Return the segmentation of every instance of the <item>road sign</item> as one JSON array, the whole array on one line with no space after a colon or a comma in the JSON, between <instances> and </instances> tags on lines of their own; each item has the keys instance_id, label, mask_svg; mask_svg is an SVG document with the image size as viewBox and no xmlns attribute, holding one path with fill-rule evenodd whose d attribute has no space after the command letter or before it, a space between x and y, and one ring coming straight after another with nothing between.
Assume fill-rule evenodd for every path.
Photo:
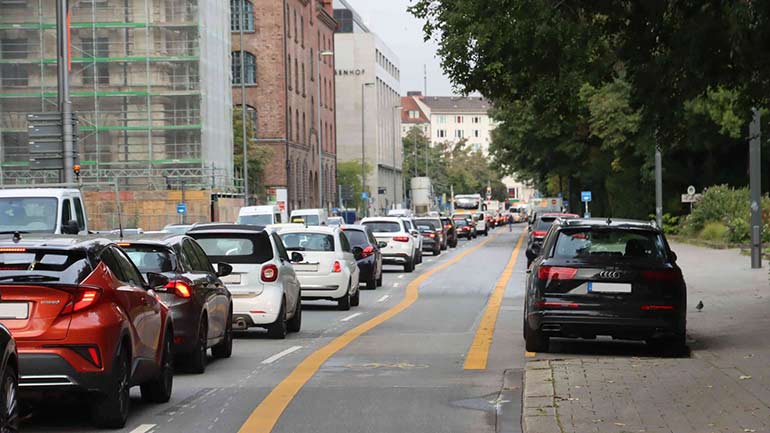
<instances>
[{"instance_id":1,"label":"road sign","mask_svg":"<svg viewBox=\"0 0 770 433\"><path fill-rule=\"evenodd\" d=\"M687 187L687 194L691 196L695 195L696 191L695 187L691 185Z\"/></svg>"},{"instance_id":2,"label":"road sign","mask_svg":"<svg viewBox=\"0 0 770 433\"><path fill-rule=\"evenodd\" d=\"M682 194L681 197L681 202L684 203L695 203L701 200L703 195L701 194Z\"/></svg>"},{"instance_id":3,"label":"road sign","mask_svg":"<svg viewBox=\"0 0 770 433\"><path fill-rule=\"evenodd\" d=\"M44 113L35 113L27 115L28 127L28 139L30 158L30 170L64 170L64 123L60 112L46 112ZM77 149L78 134L76 113L73 113L71 121L72 125L72 140L74 148ZM77 152L72 157L77 160Z\"/></svg>"},{"instance_id":4,"label":"road sign","mask_svg":"<svg viewBox=\"0 0 770 433\"><path fill-rule=\"evenodd\" d=\"M569 209L569 200L563 200L563 206L565 209Z\"/></svg>"},{"instance_id":5,"label":"road sign","mask_svg":"<svg viewBox=\"0 0 770 433\"><path fill-rule=\"evenodd\" d=\"M365 191L361 193L361 197L364 201L365 200L369 199L369 193Z\"/></svg>"},{"instance_id":6,"label":"road sign","mask_svg":"<svg viewBox=\"0 0 770 433\"><path fill-rule=\"evenodd\" d=\"M582 191L581 194L581 201L587 203L592 201L592 192L590 191Z\"/></svg>"},{"instance_id":7,"label":"road sign","mask_svg":"<svg viewBox=\"0 0 770 433\"><path fill-rule=\"evenodd\" d=\"M176 209L178 214L183 215L187 213L187 208L186 203L178 203Z\"/></svg>"}]
</instances>

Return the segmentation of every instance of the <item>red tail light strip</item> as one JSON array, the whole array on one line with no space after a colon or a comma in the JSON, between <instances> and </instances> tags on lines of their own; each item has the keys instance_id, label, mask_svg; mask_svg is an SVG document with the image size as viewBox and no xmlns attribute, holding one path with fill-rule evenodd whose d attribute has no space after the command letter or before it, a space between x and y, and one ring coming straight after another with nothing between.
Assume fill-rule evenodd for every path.
<instances>
[{"instance_id":1,"label":"red tail light strip","mask_svg":"<svg viewBox=\"0 0 770 433\"><path fill-rule=\"evenodd\" d=\"M536 304L540 308L579 308L579 304L575 303L553 302L540 301Z\"/></svg>"},{"instance_id":2,"label":"red tail light strip","mask_svg":"<svg viewBox=\"0 0 770 433\"><path fill-rule=\"evenodd\" d=\"M674 310L674 306L670 305L645 305L641 306L641 311L672 311Z\"/></svg>"},{"instance_id":3,"label":"red tail light strip","mask_svg":"<svg viewBox=\"0 0 770 433\"><path fill-rule=\"evenodd\" d=\"M69 302L64 307L61 312L61 314L70 314L87 308L96 303L101 292L97 289L89 288L79 288L73 295Z\"/></svg>"},{"instance_id":4,"label":"red tail light strip","mask_svg":"<svg viewBox=\"0 0 770 433\"><path fill-rule=\"evenodd\" d=\"M391 239L396 242L407 242L409 241L409 237L407 236L396 236Z\"/></svg>"},{"instance_id":5,"label":"red tail light strip","mask_svg":"<svg viewBox=\"0 0 770 433\"><path fill-rule=\"evenodd\" d=\"M545 266L541 266L538 270L538 279L545 280L572 280L578 272L576 268L563 267Z\"/></svg>"}]
</instances>

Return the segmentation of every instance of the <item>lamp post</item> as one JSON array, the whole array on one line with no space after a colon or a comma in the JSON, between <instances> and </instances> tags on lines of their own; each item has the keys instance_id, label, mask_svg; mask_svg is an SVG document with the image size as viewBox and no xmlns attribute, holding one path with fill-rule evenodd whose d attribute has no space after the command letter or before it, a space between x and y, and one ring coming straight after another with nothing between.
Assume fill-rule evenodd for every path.
<instances>
[{"instance_id":1,"label":"lamp post","mask_svg":"<svg viewBox=\"0 0 770 433\"><path fill-rule=\"evenodd\" d=\"M365 88L376 85L372 82L363 82L361 90L361 144L362 154L361 158L362 190L362 200L366 190L366 178L365 155L365 97ZM363 206L364 216L368 217L368 210L369 198L367 197Z\"/></svg>"},{"instance_id":2,"label":"lamp post","mask_svg":"<svg viewBox=\"0 0 770 433\"><path fill-rule=\"evenodd\" d=\"M326 208L324 201L323 174L323 162L322 139L322 129L321 112L322 108L321 101L321 66L323 57L331 57L335 54L331 51L327 50L325 51L319 51L318 59L317 60L318 64L317 103L318 101L317 122L318 155L318 184L319 204L319 208L323 209Z\"/></svg>"},{"instance_id":3,"label":"lamp post","mask_svg":"<svg viewBox=\"0 0 770 433\"><path fill-rule=\"evenodd\" d=\"M396 150L397 144L400 139L399 116L403 107L401 105L397 105L393 107L395 112L394 123L394 130L395 134L394 139L392 153L393 181L393 193L394 197L393 202L393 209L395 209L395 205L397 201L397 189Z\"/></svg>"}]
</instances>

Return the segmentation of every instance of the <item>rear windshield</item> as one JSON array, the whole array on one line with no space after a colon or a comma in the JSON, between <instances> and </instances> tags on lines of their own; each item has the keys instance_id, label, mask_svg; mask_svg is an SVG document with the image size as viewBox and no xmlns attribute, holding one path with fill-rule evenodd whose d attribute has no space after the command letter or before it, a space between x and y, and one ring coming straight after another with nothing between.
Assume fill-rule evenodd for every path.
<instances>
[{"instance_id":1,"label":"rear windshield","mask_svg":"<svg viewBox=\"0 0 770 433\"><path fill-rule=\"evenodd\" d=\"M655 232L644 230L583 228L585 229L569 229L560 231L554 249L554 257L570 259L600 258L604 257L638 259L664 260L666 256L666 249L662 237Z\"/></svg>"},{"instance_id":2,"label":"rear windshield","mask_svg":"<svg viewBox=\"0 0 770 433\"><path fill-rule=\"evenodd\" d=\"M296 215L292 217L292 223L303 223L308 226L315 226L320 225L320 221L319 216L315 215Z\"/></svg>"},{"instance_id":3,"label":"rear windshield","mask_svg":"<svg viewBox=\"0 0 770 433\"><path fill-rule=\"evenodd\" d=\"M18 231L23 232L54 233L56 229L58 200L52 197L9 197L5 198L0 198L0 232L11 232Z\"/></svg>"},{"instance_id":4,"label":"rear windshield","mask_svg":"<svg viewBox=\"0 0 770 433\"><path fill-rule=\"evenodd\" d=\"M369 246L370 242L366 233L362 231L353 229L345 229L344 232L350 242L351 246L356 247L354 246L364 247Z\"/></svg>"},{"instance_id":5,"label":"rear windshield","mask_svg":"<svg viewBox=\"0 0 770 433\"><path fill-rule=\"evenodd\" d=\"M537 222L535 226L535 231L548 231L553 224L556 219L556 217L541 217Z\"/></svg>"},{"instance_id":6,"label":"rear windshield","mask_svg":"<svg viewBox=\"0 0 770 433\"><path fill-rule=\"evenodd\" d=\"M154 272L158 273L173 272L174 268L173 263L173 256L169 249L163 246L141 245L132 244L128 246L120 245L142 273Z\"/></svg>"},{"instance_id":7,"label":"rear windshield","mask_svg":"<svg viewBox=\"0 0 770 433\"><path fill-rule=\"evenodd\" d=\"M422 228L422 226L429 226L430 229L436 230L440 230L441 226L441 224L439 220L429 219L418 219L414 221L417 224L418 228Z\"/></svg>"},{"instance_id":8,"label":"rear windshield","mask_svg":"<svg viewBox=\"0 0 770 433\"><path fill-rule=\"evenodd\" d=\"M284 233L280 235L285 247L289 251L301 251L324 252L331 252L335 250L334 245L334 237L331 235L319 233Z\"/></svg>"},{"instance_id":9,"label":"rear windshield","mask_svg":"<svg viewBox=\"0 0 770 433\"><path fill-rule=\"evenodd\" d=\"M0 283L15 282L55 282L67 284L80 284L93 270L84 252L73 251L28 250L23 248L16 252L0 252Z\"/></svg>"},{"instance_id":10,"label":"rear windshield","mask_svg":"<svg viewBox=\"0 0 770 433\"><path fill-rule=\"evenodd\" d=\"M400 224L396 222L378 221L371 221L369 222L364 222L363 225L368 227L375 233L392 233L401 232L401 228Z\"/></svg>"},{"instance_id":11,"label":"rear windshield","mask_svg":"<svg viewBox=\"0 0 770 433\"><path fill-rule=\"evenodd\" d=\"M226 263L253 264L259 264L267 262L273 258L273 250L268 236L265 231L254 235L230 234L195 234L194 237L207 255L212 263L222 262Z\"/></svg>"},{"instance_id":12,"label":"rear windshield","mask_svg":"<svg viewBox=\"0 0 770 433\"><path fill-rule=\"evenodd\" d=\"M454 221L454 225L457 226L461 227L466 226L468 225L468 221L464 219L455 219Z\"/></svg>"}]
</instances>

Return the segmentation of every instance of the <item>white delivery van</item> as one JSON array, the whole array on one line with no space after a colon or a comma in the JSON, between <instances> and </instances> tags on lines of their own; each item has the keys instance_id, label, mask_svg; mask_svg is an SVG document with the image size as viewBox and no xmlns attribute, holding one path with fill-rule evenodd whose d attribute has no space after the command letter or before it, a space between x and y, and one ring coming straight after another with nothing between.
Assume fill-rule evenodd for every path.
<instances>
[{"instance_id":1,"label":"white delivery van","mask_svg":"<svg viewBox=\"0 0 770 433\"><path fill-rule=\"evenodd\" d=\"M239 212L237 223L241 224L261 226L266 226L274 224L280 224L286 222L282 220L281 211L279 207L275 205L264 205L262 206L252 206L242 207Z\"/></svg>"},{"instance_id":2,"label":"white delivery van","mask_svg":"<svg viewBox=\"0 0 770 433\"><path fill-rule=\"evenodd\" d=\"M0 190L0 232L7 233L19 232L24 233L77 234L88 234L88 225L87 216L81 192L77 189L61 188L17 188Z\"/></svg>"},{"instance_id":3,"label":"white delivery van","mask_svg":"<svg viewBox=\"0 0 770 433\"><path fill-rule=\"evenodd\" d=\"M325 209L299 209L291 211L290 222L295 223L303 223L307 226L328 225L328 215Z\"/></svg>"}]
</instances>

